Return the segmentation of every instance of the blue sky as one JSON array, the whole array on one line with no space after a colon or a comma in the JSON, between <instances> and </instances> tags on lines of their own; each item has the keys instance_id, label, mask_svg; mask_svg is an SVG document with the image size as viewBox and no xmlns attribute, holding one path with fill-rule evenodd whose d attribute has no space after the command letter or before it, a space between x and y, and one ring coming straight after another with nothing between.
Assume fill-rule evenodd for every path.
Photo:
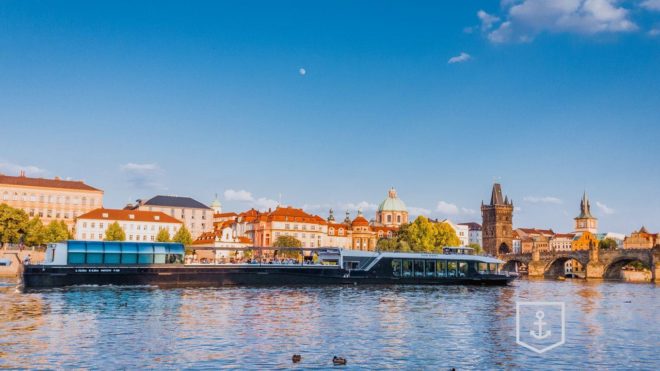
<instances>
[{"instance_id":1,"label":"blue sky","mask_svg":"<svg viewBox=\"0 0 660 371\"><path fill-rule=\"evenodd\" d=\"M15 174L22 169L35 176L78 178L105 190L105 207L122 207L127 201L159 194L189 195L209 204L217 192L226 210L273 206L278 201L325 216L330 206L339 214L362 207L369 216L393 185L413 212L460 221L480 220L479 205L489 197L492 180L497 179L517 206L513 224L523 227L547 227L570 232L583 190L588 190L602 230L628 233L642 225L660 232L660 1L570 0L559 2L520 0L516 1L374 1L96 2L2 1L0 9L0 173Z\"/></svg>"}]
</instances>

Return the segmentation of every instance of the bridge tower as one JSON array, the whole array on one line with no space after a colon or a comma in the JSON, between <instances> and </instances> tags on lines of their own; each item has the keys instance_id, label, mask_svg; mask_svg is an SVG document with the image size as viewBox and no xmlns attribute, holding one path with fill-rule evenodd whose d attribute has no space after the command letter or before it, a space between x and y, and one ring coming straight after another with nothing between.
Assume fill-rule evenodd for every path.
<instances>
[{"instance_id":1,"label":"bridge tower","mask_svg":"<svg viewBox=\"0 0 660 371\"><path fill-rule=\"evenodd\" d=\"M482 219L482 229L483 249L490 255L495 256L512 252L513 232L512 224L513 204L512 200L508 200L508 196L503 197L500 183L494 183L492 190L490 204L484 204L483 200L481 205Z\"/></svg>"},{"instance_id":2,"label":"bridge tower","mask_svg":"<svg viewBox=\"0 0 660 371\"><path fill-rule=\"evenodd\" d=\"M590 211L590 203L587 195L585 190L580 205L580 213L575 219L575 227L574 229L576 233L587 232L591 233L596 234L598 229L598 219L593 216Z\"/></svg>"}]
</instances>

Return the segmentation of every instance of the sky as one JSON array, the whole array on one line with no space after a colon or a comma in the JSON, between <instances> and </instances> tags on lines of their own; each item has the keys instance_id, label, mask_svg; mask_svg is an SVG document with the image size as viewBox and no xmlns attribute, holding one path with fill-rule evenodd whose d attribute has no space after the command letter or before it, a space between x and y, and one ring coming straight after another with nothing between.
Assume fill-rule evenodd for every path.
<instances>
[{"instance_id":1,"label":"sky","mask_svg":"<svg viewBox=\"0 0 660 371\"><path fill-rule=\"evenodd\" d=\"M587 190L602 231L629 233L642 225L660 233L660 0L346 1L60 1L0 1L0 172L16 176L21 169L31 176L80 179L105 191L104 207L118 208L133 200L164 194L191 196L209 205L217 193L225 211L291 205L325 217L330 207L341 217L347 209L354 218L358 208L370 217L393 186L412 214L462 221L481 221L480 203L489 200L492 183L497 180L515 204L514 226L571 231L583 191Z\"/></svg>"}]
</instances>

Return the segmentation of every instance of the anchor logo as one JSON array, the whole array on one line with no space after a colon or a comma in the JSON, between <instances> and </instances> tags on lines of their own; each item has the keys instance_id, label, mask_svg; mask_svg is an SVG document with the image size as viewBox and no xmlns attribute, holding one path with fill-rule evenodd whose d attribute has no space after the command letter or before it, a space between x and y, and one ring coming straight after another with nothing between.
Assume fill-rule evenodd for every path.
<instances>
[{"instance_id":1,"label":"anchor logo","mask_svg":"<svg viewBox=\"0 0 660 371\"><path fill-rule=\"evenodd\" d=\"M540 310L536 312L535 316L538 320L534 322L534 325L538 326L538 331L534 333L534 330L530 330L530 335L537 339L544 339L550 336L551 336L552 331L550 330L543 332L543 328L547 323L543 321L543 319L545 315L544 311Z\"/></svg>"},{"instance_id":2,"label":"anchor logo","mask_svg":"<svg viewBox=\"0 0 660 371\"><path fill-rule=\"evenodd\" d=\"M565 343L565 306L564 302L516 302L516 343L526 348L538 353L543 353Z\"/></svg>"}]
</instances>

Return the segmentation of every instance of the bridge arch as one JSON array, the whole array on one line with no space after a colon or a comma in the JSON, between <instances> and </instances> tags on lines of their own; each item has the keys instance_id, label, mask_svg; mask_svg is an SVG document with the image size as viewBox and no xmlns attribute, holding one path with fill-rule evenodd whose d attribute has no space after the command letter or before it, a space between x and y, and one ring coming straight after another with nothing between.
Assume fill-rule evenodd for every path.
<instances>
[{"instance_id":1,"label":"bridge arch","mask_svg":"<svg viewBox=\"0 0 660 371\"><path fill-rule=\"evenodd\" d=\"M498 247L498 254L509 254L512 252L510 246L504 242Z\"/></svg>"},{"instance_id":2,"label":"bridge arch","mask_svg":"<svg viewBox=\"0 0 660 371\"><path fill-rule=\"evenodd\" d=\"M513 259L509 260L506 260L505 264L503 266L503 270L511 272L517 272L526 271L528 262L518 259Z\"/></svg>"},{"instance_id":3,"label":"bridge arch","mask_svg":"<svg viewBox=\"0 0 660 371\"><path fill-rule=\"evenodd\" d=\"M584 278L587 261L583 261L575 256L569 255L565 255L556 257L549 262L546 266L544 272L544 277L557 277L559 276L564 277L570 274L576 277ZM570 273L566 273L566 263L570 261L576 262L579 264L572 264L572 267Z\"/></svg>"},{"instance_id":4,"label":"bridge arch","mask_svg":"<svg viewBox=\"0 0 660 371\"><path fill-rule=\"evenodd\" d=\"M646 269L651 269L651 262L646 259L642 259L638 257L632 256L625 256L614 260L607 265L606 265L603 276L604 279L622 279L622 272L624 267L632 263L638 262L642 264Z\"/></svg>"}]
</instances>

